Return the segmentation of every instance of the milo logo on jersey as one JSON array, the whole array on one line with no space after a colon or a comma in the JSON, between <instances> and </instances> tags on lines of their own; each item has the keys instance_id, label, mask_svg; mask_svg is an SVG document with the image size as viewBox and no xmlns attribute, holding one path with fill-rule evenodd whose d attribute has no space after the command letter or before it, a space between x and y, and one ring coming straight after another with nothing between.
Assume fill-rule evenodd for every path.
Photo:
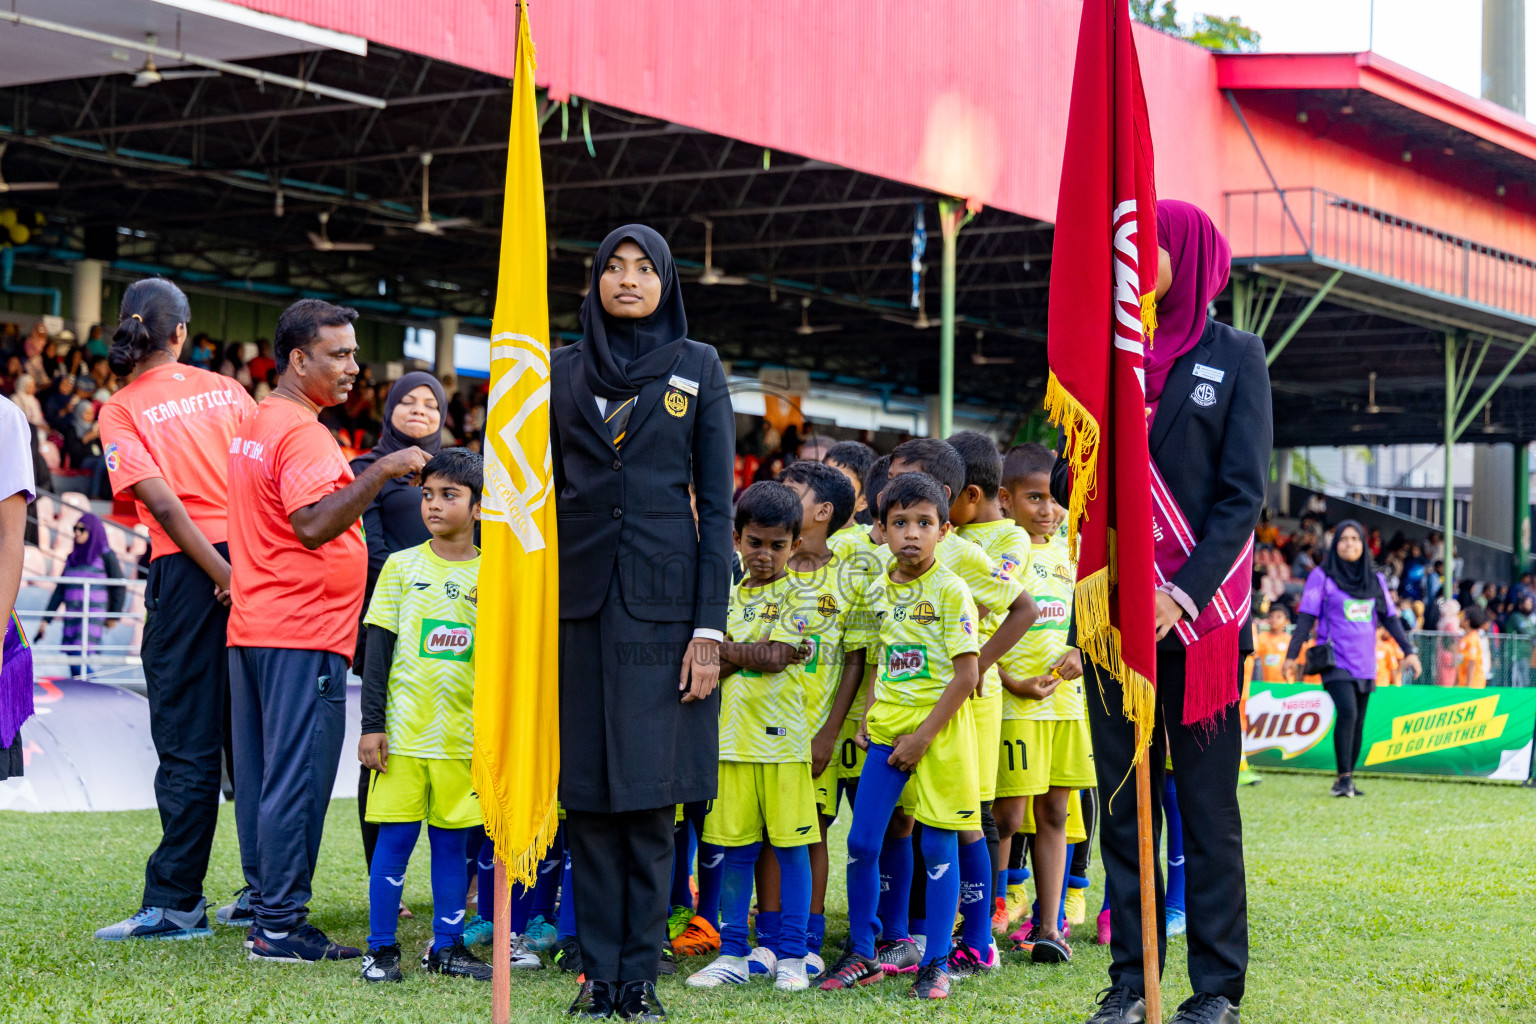
<instances>
[{"instance_id":1,"label":"milo logo on jersey","mask_svg":"<svg viewBox=\"0 0 1536 1024\"><path fill-rule=\"evenodd\" d=\"M929 671L929 660L925 644L891 644L886 647L886 678L891 681L899 681L931 678Z\"/></svg>"},{"instance_id":2,"label":"milo logo on jersey","mask_svg":"<svg viewBox=\"0 0 1536 1024\"><path fill-rule=\"evenodd\" d=\"M473 628L465 624L449 620L423 619L421 628L420 657L469 663L473 657Z\"/></svg>"},{"instance_id":3,"label":"milo logo on jersey","mask_svg":"<svg viewBox=\"0 0 1536 1024\"><path fill-rule=\"evenodd\" d=\"M1067 602L1058 598L1046 597L1036 595L1035 599L1038 610L1038 616L1035 625L1048 627L1067 626L1070 618L1070 608Z\"/></svg>"}]
</instances>

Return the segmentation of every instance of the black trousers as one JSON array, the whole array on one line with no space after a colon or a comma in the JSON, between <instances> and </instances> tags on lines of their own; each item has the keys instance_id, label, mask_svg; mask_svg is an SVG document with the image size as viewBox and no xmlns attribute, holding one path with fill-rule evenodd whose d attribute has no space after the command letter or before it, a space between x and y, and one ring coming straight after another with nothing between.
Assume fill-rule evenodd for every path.
<instances>
[{"instance_id":1,"label":"black trousers","mask_svg":"<svg viewBox=\"0 0 1536 1024\"><path fill-rule=\"evenodd\" d=\"M1361 691L1361 682L1351 678L1325 680L1323 686L1335 704L1334 743L1337 773L1341 775L1351 775L1359 761L1363 739L1363 728L1370 692Z\"/></svg>"},{"instance_id":2,"label":"black trousers","mask_svg":"<svg viewBox=\"0 0 1536 1024\"><path fill-rule=\"evenodd\" d=\"M566 811L565 831L571 858L578 942L587 979L616 982L657 981L660 954L667 939L667 915L674 847L673 834L675 804L655 809L612 813Z\"/></svg>"},{"instance_id":3,"label":"black trousers","mask_svg":"<svg viewBox=\"0 0 1536 1024\"><path fill-rule=\"evenodd\" d=\"M1185 839L1188 967L1192 990L1224 996L1236 1005L1243 998L1248 957L1245 871L1237 783L1242 737L1238 705L1234 702L1209 728L1182 725L1186 662L1183 650L1157 652L1158 693L1156 722L1150 756L1154 846L1160 841L1165 757L1170 751L1177 776ZM1100 850L1111 908L1111 981L1144 993L1141 929L1136 786L1131 773L1135 726L1123 716L1121 686L1084 659L1089 691L1088 708L1100 797ZM1155 868L1160 967L1166 962L1164 883L1160 862ZM1102 681L1103 701L1094 693L1096 680ZM1234 679L1241 666L1233 663Z\"/></svg>"},{"instance_id":4,"label":"black trousers","mask_svg":"<svg viewBox=\"0 0 1536 1024\"><path fill-rule=\"evenodd\" d=\"M150 566L146 588L147 617L142 648L152 737L159 759L154 785L162 829L161 841L149 858L145 870L144 905L189 911L199 903L217 824L229 689L226 632L229 612L214 598L214 583L188 555L178 552L156 558ZM227 544L215 545L227 559Z\"/></svg>"}]
</instances>

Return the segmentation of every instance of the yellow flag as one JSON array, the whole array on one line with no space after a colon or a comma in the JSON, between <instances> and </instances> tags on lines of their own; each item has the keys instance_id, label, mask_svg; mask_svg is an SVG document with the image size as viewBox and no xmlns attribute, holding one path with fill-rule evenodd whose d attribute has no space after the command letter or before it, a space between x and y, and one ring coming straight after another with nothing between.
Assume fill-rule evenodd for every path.
<instances>
[{"instance_id":1,"label":"yellow flag","mask_svg":"<svg viewBox=\"0 0 1536 1024\"><path fill-rule=\"evenodd\" d=\"M545 219L531 34L525 4L520 15L504 202L498 286L493 323L489 404L485 435L481 573L479 581L473 780L481 801L486 829L512 881L533 885L539 860L551 844L558 824L556 805L559 764L558 691L558 554L550 437L550 364Z\"/></svg>"}]
</instances>

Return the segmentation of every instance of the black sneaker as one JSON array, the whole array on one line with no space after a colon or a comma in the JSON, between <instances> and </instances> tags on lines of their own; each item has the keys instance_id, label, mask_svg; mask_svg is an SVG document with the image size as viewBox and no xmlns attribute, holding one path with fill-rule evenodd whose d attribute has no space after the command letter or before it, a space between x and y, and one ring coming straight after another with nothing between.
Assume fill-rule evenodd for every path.
<instances>
[{"instance_id":1,"label":"black sneaker","mask_svg":"<svg viewBox=\"0 0 1536 1024\"><path fill-rule=\"evenodd\" d=\"M1330 796L1336 798L1349 797L1353 795L1353 788L1352 781L1347 778L1338 778L1330 789Z\"/></svg>"},{"instance_id":2,"label":"black sneaker","mask_svg":"<svg viewBox=\"0 0 1536 1024\"><path fill-rule=\"evenodd\" d=\"M490 981L493 973L491 966L478 958L459 940L452 945L430 952L426 962L426 968L429 973L437 973L453 977L468 978L480 981Z\"/></svg>"},{"instance_id":3,"label":"black sneaker","mask_svg":"<svg viewBox=\"0 0 1536 1024\"><path fill-rule=\"evenodd\" d=\"M564 939L558 940L550 952L551 962L562 971L580 975L583 971L583 964L579 946L575 937L571 936Z\"/></svg>"},{"instance_id":4,"label":"black sneaker","mask_svg":"<svg viewBox=\"0 0 1536 1024\"><path fill-rule=\"evenodd\" d=\"M1100 992L1098 997L1099 1009L1085 1024L1146 1024L1146 1005L1142 995L1123 985L1117 985Z\"/></svg>"},{"instance_id":5,"label":"black sneaker","mask_svg":"<svg viewBox=\"0 0 1536 1024\"><path fill-rule=\"evenodd\" d=\"M846 990L882 981L885 973L878 961L863 956L850 949L843 953L825 980L819 986L822 991Z\"/></svg>"},{"instance_id":6,"label":"black sneaker","mask_svg":"<svg viewBox=\"0 0 1536 1024\"><path fill-rule=\"evenodd\" d=\"M677 974L677 960L670 941L663 945L659 957L658 974L664 976L671 976Z\"/></svg>"},{"instance_id":7,"label":"black sneaker","mask_svg":"<svg viewBox=\"0 0 1536 1024\"><path fill-rule=\"evenodd\" d=\"M1350 789L1350 797L1362 797L1365 795L1363 791L1358 788L1351 778L1349 787Z\"/></svg>"},{"instance_id":8,"label":"black sneaker","mask_svg":"<svg viewBox=\"0 0 1536 1024\"><path fill-rule=\"evenodd\" d=\"M921 963L922 955L915 942L910 938L894 940L883 940L876 945L876 958L883 970L889 973L915 973Z\"/></svg>"},{"instance_id":9,"label":"black sneaker","mask_svg":"<svg viewBox=\"0 0 1536 1024\"><path fill-rule=\"evenodd\" d=\"M614 1016L618 995L617 986L609 982L598 980L588 980L582 982L576 998L567 1010L567 1015L594 1018L609 1018Z\"/></svg>"},{"instance_id":10,"label":"black sneaker","mask_svg":"<svg viewBox=\"0 0 1536 1024\"><path fill-rule=\"evenodd\" d=\"M653 982L648 981L631 981L623 984L617 1006L617 1015L626 1020L647 1022L666 1020L667 1013L658 999Z\"/></svg>"},{"instance_id":11,"label":"black sneaker","mask_svg":"<svg viewBox=\"0 0 1536 1024\"><path fill-rule=\"evenodd\" d=\"M909 997L928 1000L947 999L950 993L950 978L944 962L935 960L921 967L909 993Z\"/></svg>"},{"instance_id":12,"label":"black sneaker","mask_svg":"<svg viewBox=\"0 0 1536 1024\"><path fill-rule=\"evenodd\" d=\"M362 952L359 948L340 945L332 941L318 928L307 922L287 931L273 932L261 927L253 927L250 932L248 959L255 961L286 963L299 963L360 958Z\"/></svg>"},{"instance_id":13,"label":"black sneaker","mask_svg":"<svg viewBox=\"0 0 1536 1024\"><path fill-rule=\"evenodd\" d=\"M361 980L371 983L398 982L404 980L401 968L401 951L399 945L390 945L369 950L362 958Z\"/></svg>"},{"instance_id":14,"label":"black sneaker","mask_svg":"<svg viewBox=\"0 0 1536 1024\"><path fill-rule=\"evenodd\" d=\"M1197 993L1181 1004L1170 1024L1240 1024L1240 1010L1226 998L1208 993Z\"/></svg>"}]
</instances>

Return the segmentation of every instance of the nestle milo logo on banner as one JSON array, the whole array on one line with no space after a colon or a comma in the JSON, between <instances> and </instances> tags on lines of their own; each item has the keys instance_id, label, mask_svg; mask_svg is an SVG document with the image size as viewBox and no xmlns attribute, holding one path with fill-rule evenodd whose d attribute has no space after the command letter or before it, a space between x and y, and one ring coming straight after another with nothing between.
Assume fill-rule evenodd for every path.
<instances>
[{"instance_id":1,"label":"nestle milo logo on banner","mask_svg":"<svg viewBox=\"0 0 1536 1024\"><path fill-rule=\"evenodd\" d=\"M465 624L449 620L424 619L421 626L420 657L466 662L473 658L473 628Z\"/></svg>"},{"instance_id":2,"label":"nestle milo logo on banner","mask_svg":"<svg viewBox=\"0 0 1536 1024\"><path fill-rule=\"evenodd\" d=\"M1309 691L1285 697L1278 696L1273 691L1265 690L1251 695L1247 703L1247 727L1244 738L1244 752L1250 756L1267 749L1278 749L1286 761L1297 757L1314 747L1328 734L1335 718L1335 708L1332 698L1324 691Z\"/></svg>"},{"instance_id":3,"label":"nestle milo logo on banner","mask_svg":"<svg viewBox=\"0 0 1536 1024\"><path fill-rule=\"evenodd\" d=\"M888 679L893 681L920 678L929 678L928 665L928 657L925 644L892 644L887 647L886 675Z\"/></svg>"},{"instance_id":4,"label":"nestle milo logo on banner","mask_svg":"<svg viewBox=\"0 0 1536 1024\"><path fill-rule=\"evenodd\" d=\"M1495 715L1499 697L1495 695L1465 702L1394 717L1390 738L1372 743L1364 762L1365 767L1496 739L1503 735L1508 714Z\"/></svg>"}]
</instances>

